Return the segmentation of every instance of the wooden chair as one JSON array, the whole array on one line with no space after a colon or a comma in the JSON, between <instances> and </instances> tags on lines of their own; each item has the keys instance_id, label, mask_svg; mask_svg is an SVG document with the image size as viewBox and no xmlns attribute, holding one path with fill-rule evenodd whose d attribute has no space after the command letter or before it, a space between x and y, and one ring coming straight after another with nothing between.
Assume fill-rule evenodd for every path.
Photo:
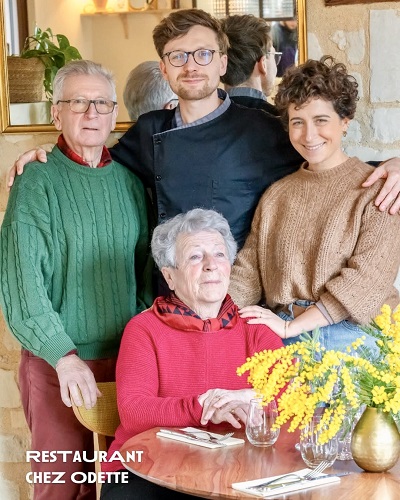
<instances>
[{"instance_id":1,"label":"wooden chair","mask_svg":"<svg viewBox=\"0 0 400 500\"><path fill-rule=\"evenodd\" d=\"M103 396L98 398L95 406L89 410L82 406L80 407L73 405L73 410L76 417L81 424L93 432L94 448L95 452L103 451L107 451L106 440L107 436L113 437L120 422L117 406L116 391L116 386L115 382L107 382L103 383L96 383ZM96 490L97 498L100 498L101 483L96 482ZM99 460L96 460L95 465L96 474L101 471L101 465Z\"/></svg>"}]
</instances>

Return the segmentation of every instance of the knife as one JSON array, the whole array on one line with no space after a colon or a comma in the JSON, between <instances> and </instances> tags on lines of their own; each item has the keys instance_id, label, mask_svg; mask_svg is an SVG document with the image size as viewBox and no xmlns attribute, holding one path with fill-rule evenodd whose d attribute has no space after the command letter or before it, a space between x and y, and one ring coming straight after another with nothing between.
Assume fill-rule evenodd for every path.
<instances>
[{"instance_id":1,"label":"knife","mask_svg":"<svg viewBox=\"0 0 400 500\"><path fill-rule=\"evenodd\" d=\"M333 477L340 477L349 475L352 472L342 472L340 473L326 474L322 476L318 476L310 479L301 479L290 481L283 482L279 483L275 483L267 486L260 485L256 485L248 488L250 489L259 490L263 490L263 489L267 490L274 489L295 484L302 482L307 483L311 481L328 478Z\"/></svg>"},{"instance_id":2,"label":"knife","mask_svg":"<svg viewBox=\"0 0 400 500\"><path fill-rule=\"evenodd\" d=\"M216 442L206 438L201 438L200 436L194 435L189 432L177 430L173 431L168 429L160 429L160 432L167 434L183 437L190 440L203 442L206 443L211 444L215 444L221 447L227 446L226 445L226 444L222 442Z\"/></svg>"}]
</instances>

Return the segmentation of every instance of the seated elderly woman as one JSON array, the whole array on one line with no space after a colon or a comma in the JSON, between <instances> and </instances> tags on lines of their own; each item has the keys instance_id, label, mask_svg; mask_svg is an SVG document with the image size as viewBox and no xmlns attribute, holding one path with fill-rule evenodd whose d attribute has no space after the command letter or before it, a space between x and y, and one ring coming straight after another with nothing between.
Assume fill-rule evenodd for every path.
<instances>
[{"instance_id":1,"label":"seated elderly woman","mask_svg":"<svg viewBox=\"0 0 400 500\"><path fill-rule=\"evenodd\" d=\"M116 376L119 410L121 422L109 452L109 456L133 435L157 426L204 426L211 424L229 423L236 428L241 428L240 421L245 422L248 404L254 393L245 380L236 374L236 368L249 356L263 349L275 349L282 346L282 340L264 325L250 325L238 316L238 309L227 293L231 268L236 252L236 245L227 222L221 215L211 210L195 209L178 216L155 228L152 240L152 254L157 265L161 270L171 290L170 296L157 298L150 309L133 318L125 329L118 358ZM181 498L180 494L157 486L132 474L128 477L132 487L127 491L127 485L107 483L102 486L102 499L116 500L120 498L154 499ZM103 463L103 471L115 471L123 468L121 463Z\"/></svg>"},{"instance_id":2,"label":"seated elderly woman","mask_svg":"<svg viewBox=\"0 0 400 500\"><path fill-rule=\"evenodd\" d=\"M71 402L82 405L80 393L87 409L94 405L98 396L96 382L115 381L115 364L123 329L130 318L144 308L144 288L140 277L145 266L149 242L144 188L139 180L125 168L113 161L104 144L115 125L117 111L115 83L109 71L90 61L74 61L61 68L55 77L52 112L55 127L62 132L46 164L29 164L24 175L17 179L10 196L1 232L1 271L0 294L3 312L11 330L22 346L19 380L23 407L32 435L31 449L40 452L59 450L93 454L92 433L77 421L71 408ZM50 461L34 460L30 464L34 474L65 472L61 482L36 481L34 488L34 500L62 499L73 500L79 498L96 499L95 484L79 484L71 479L72 472L89 472L94 464L75 460L68 454L65 460Z\"/></svg>"},{"instance_id":3,"label":"seated elderly woman","mask_svg":"<svg viewBox=\"0 0 400 500\"><path fill-rule=\"evenodd\" d=\"M374 169L355 157L349 158L341 148L341 141L356 111L357 83L343 64L337 63L328 55L319 61L310 60L302 65L287 70L278 88L275 103L282 119L288 129L292 145L306 160L298 171L277 182L265 192L258 205L252 224L251 232L233 267L230 293L240 306L243 317L252 317L251 323L265 323L287 342L298 340L298 334L320 327L320 341L325 348L343 350L364 333L357 324L369 323L385 302L394 307L399 303L399 295L394 284L400 261L400 217L379 211L374 201L380 187L379 183L368 188L360 187ZM258 306L259 301L266 301L268 310ZM368 346L374 349L375 343L371 336Z\"/></svg>"}]
</instances>

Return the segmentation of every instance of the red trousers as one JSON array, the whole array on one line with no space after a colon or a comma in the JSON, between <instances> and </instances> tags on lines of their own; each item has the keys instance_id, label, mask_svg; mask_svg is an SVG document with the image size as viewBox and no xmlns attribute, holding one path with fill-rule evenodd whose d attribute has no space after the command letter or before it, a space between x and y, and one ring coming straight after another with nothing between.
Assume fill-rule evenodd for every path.
<instances>
[{"instance_id":1,"label":"red trousers","mask_svg":"<svg viewBox=\"0 0 400 500\"><path fill-rule=\"evenodd\" d=\"M79 423L74 414L72 409L65 406L61 399L58 379L56 371L44 360L23 349L19 371L19 379L22 403L26 419L32 435L31 450L40 452L40 458L43 451L79 451L82 458L82 451L87 451L87 457L93 457L93 434ZM95 491L96 484L78 484L71 481L71 474L78 472L86 473L94 470L94 462L74 462L71 455L57 455L57 461L44 460L36 461L32 457L30 461L32 474L28 476L29 481L34 483L34 500L95 500L96 496ZM116 358L108 359L85 361L93 373L97 382L115 381L115 370ZM56 477L55 472L65 472L59 481L66 481L60 484L50 482ZM79 475L79 480L84 476Z\"/></svg>"}]
</instances>

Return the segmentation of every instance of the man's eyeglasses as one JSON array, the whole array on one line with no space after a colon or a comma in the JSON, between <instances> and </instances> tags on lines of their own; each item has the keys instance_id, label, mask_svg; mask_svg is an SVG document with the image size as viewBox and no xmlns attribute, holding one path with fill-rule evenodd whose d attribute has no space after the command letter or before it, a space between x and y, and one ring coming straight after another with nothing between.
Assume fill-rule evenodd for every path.
<instances>
[{"instance_id":1,"label":"man's eyeglasses","mask_svg":"<svg viewBox=\"0 0 400 500\"><path fill-rule=\"evenodd\" d=\"M214 53L221 51L206 49L198 49L194 51L181 51L177 50L166 53L162 55L162 58L167 57L171 65L175 67L180 67L184 66L187 62L190 54L192 55L194 60L197 64L201 66L205 66L211 63L213 59Z\"/></svg>"},{"instance_id":2,"label":"man's eyeglasses","mask_svg":"<svg viewBox=\"0 0 400 500\"><path fill-rule=\"evenodd\" d=\"M268 55L273 54L274 56L276 65L278 65L280 63L282 56L282 52L273 52L275 53L268 51L270 52L267 52Z\"/></svg>"},{"instance_id":3,"label":"man's eyeglasses","mask_svg":"<svg viewBox=\"0 0 400 500\"><path fill-rule=\"evenodd\" d=\"M71 110L76 113L86 113L93 102L96 110L99 114L107 114L111 113L114 109L117 102L111 101L113 100L99 99L92 100L86 99L70 99L68 100L58 100L56 104L63 103L68 103Z\"/></svg>"}]
</instances>

